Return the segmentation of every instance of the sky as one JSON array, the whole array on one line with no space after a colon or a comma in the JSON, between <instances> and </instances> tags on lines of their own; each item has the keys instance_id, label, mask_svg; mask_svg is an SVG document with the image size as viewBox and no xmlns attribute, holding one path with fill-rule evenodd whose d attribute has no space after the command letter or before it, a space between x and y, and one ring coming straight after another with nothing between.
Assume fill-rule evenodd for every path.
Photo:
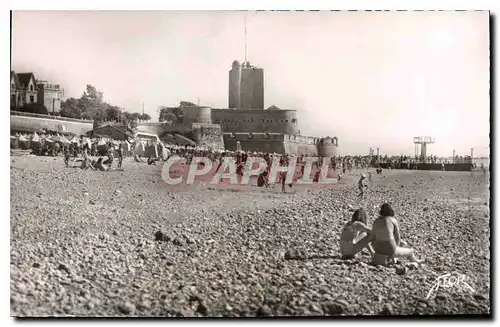
<instances>
[{"instance_id":1,"label":"sky","mask_svg":"<svg viewBox=\"0 0 500 327\"><path fill-rule=\"evenodd\" d=\"M104 93L104 100L132 112L141 112L143 101L145 111L157 122L159 105L175 106L182 100L220 108L228 107L228 73L234 60L244 61L245 53L245 14L247 18L247 58L253 64L265 70L265 108L275 105L283 109L297 109L300 134L314 136L338 136L339 153L368 154L370 148L380 148L380 153L397 154L414 154L413 136L434 136L436 142L428 147L428 154L450 157L455 149L458 155L468 155L473 147L475 156L489 156L490 107L489 98L489 12L269 12L191 11L14 11L12 15L12 38L11 67L17 72L34 72L36 77L63 86L65 97L80 97L87 84L92 84Z\"/></svg>"}]
</instances>

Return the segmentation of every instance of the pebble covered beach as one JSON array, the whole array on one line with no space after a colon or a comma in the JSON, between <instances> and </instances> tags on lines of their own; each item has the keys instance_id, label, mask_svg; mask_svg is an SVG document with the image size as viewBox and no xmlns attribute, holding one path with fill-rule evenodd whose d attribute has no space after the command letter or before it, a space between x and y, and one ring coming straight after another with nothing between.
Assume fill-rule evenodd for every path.
<instances>
[{"instance_id":1,"label":"pebble covered beach","mask_svg":"<svg viewBox=\"0 0 500 327\"><path fill-rule=\"evenodd\" d=\"M151 166L125 158L123 171L103 172L64 167L63 158L28 156L11 156L11 254L10 258L11 288L11 316L168 316L172 317L205 316L280 316L490 314L490 205L489 174L464 172L385 170L382 175L373 174L364 199L358 199L357 181L361 172L354 170L334 187L294 186L282 195L279 183L266 189L250 186L197 184L180 186L168 186L161 178L161 165ZM403 261L387 266L371 266L369 255L365 251L352 260L340 260L338 246L340 232L357 208L364 207L368 214L370 227L384 201L392 204L401 228L402 237L424 263L416 265ZM459 284L439 287L427 298L435 279L447 273L461 275L472 289Z\"/></svg>"}]
</instances>

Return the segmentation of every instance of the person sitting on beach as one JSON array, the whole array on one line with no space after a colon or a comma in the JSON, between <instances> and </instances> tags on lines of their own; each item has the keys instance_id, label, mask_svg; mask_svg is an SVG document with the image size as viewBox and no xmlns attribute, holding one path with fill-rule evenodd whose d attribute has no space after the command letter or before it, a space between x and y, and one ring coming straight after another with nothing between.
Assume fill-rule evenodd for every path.
<instances>
[{"instance_id":1,"label":"person sitting on beach","mask_svg":"<svg viewBox=\"0 0 500 327\"><path fill-rule=\"evenodd\" d=\"M103 171L108 171L110 169L110 165L109 165L105 163L107 160L105 162L104 159L105 158L99 157L95 165L95 168L100 170Z\"/></svg>"},{"instance_id":2,"label":"person sitting on beach","mask_svg":"<svg viewBox=\"0 0 500 327\"><path fill-rule=\"evenodd\" d=\"M155 160L154 158L149 157L147 161L148 165L156 165Z\"/></svg>"},{"instance_id":3,"label":"person sitting on beach","mask_svg":"<svg viewBox=\"0 0 500 327\"><path fill-rule=\"evenodd\" d=\"M143 162L142 158L139 157L141 156L135 155L134 154L134 158L135 162Z\"/></svg>"},{"instance_id":4,"label":"person sitting on beach","mask_svg":"<svg viewBox=\"0 0 500 327\"><path fill-rule=\"evenodd\" d=\"M319 182L321 171L320 167L315 173L313 180L313 182L318 183L319 183Z\"/></svg>"},{"instance_id":5,"label":"person sitting on beach","mask_svg":"<svg viewBox=\"0 0 500 327\"><path fill-rule=\"evenodd\" d=\"M109 165L109 168L110 170L114 159L113 149L111 146L108 151L108 159L104 161L103 162L104 165Z\"/></svg>"},{"instance_id":6,"label":"person sitting on beach","mask_svg":"<svg viewBox=\"0 0 500 327\"><path fill-rule=\"evenodd\" d=\"M372 229L373 240L372 241L372 246L375 252L373 263L377 265L386 263L386 259L405 258L415 263L422 262L415 257L413 249L400 246L406 244L400 240L400 231L398 222L394 217L394 212L389 203L383 203L379 213L379 218L375 219Z\"/></svg>"},{"instance_id":7,"label":"person sitting on beach","mask_svg":"<svg viewBox=\"0 0 500 327\"><path fill-rule=\"evenodd\" d=\"M267 171L265 171L259 175L257 182L257 186L259 187L266 186L266 188L270 186L269 185L267 178L268 174Z\"/></svg>"},{"instance_id":8,"label":"person sitting on beach","mask_svg":"<svg viewBox=\"0 0 500 327\"><path fill-rule=\"evenodd\" d=\"M372 232L367 226L367 216L364 209L360 208L354 212L351 221L346 224L341 233L340 248L342 259L350 259L354 258L356 254L367 248L372 256L374 252L370 245L372 238L371 234Z\"/></svg>"}]
</instances>

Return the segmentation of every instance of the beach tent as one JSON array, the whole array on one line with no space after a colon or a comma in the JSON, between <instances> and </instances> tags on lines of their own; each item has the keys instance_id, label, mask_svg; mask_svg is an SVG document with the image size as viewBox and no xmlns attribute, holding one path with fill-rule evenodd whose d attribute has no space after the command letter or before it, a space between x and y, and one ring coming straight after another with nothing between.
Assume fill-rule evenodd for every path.
<instances>
[{"instance_id":1,"label":"beach tent","mask_svg":"<svg viewBox=\"0 0 500 327\"><path fill-rule=\"evenodd\" d=\"M35 132L34 132L31 137L31 142L34 143L40 143L41 141L41 139L39 135Z\"/></svg>"},{"instance_id":2,"label":"beach tent","mask_svg":"<svg viewBox=\"0 0 500 327\"><path fill-rule=\"evenodd\" d=\"M70 142L73 143L78 144L80 143L80 139L76 136L73 136L73 138L71 138Z\"/></svg>"},{"instance_id":3,"label":"beach tent","mask_svg":"<svg viewBox=\"0 0 500 327\"><path fill-rule=\"evenodd\" d=\"M37 151L41 150L42 144L42 139L36 132L32 134L30 138L31 141L30 148L36 151Z\"/></svg>"},{"instance_id":4,"label":"beach tent","mask_svg":"<svg viewBox=\"0 0 500 327\"><path fill-rule=\"evenodd\" d=\"M10 136L10 148L13 149L17 149L19 146L19 140L17 136Z\"/></svg>"},{"instance_id":5,"label":"beach tent","mask_svg":"<svg viewBox=\"0 0 500 327\"><path fill-rule=\"evenodd\" d=\"M60 142L60 136L61 135L58 134L50 136L51 140L54 142Z\"/></svg>"},{"instance_id":6,"label":"beach tent","mask_svg":"<svg viewBox=\"0 0 500 327\"><path fill-rule=\"evenodd\" d=\"M70 141L65 138L67 137L61 136L59 139L60 143L61 143L66 146L67 145L71 144L71 142Z\"/></svg>"},{"instance_id":7,"label":"beach tent","mask_svg":"<svg viewBox=\"0 0 500 327\"><path fill-rule=\"evenodd\" d=\"M146 149L144 156L144 157L149 158L149 157L154 158L158 158L158 150L156 146L154 145L149 145Z\"/></svg>"},{"instance_id":8,"label":"beach tent","mask_svg":"<svg viewBox=\"0 0 500 327\"><path fill-rule=\"evenodd\" d=\"M91 150L92 142L89 138L88 138L83 138L81 141L81 143L82 147L87 146L89 150L90 148Z\"/></svg>"},{"instance_id":9,"label":"beach tent","mask_svg":"<svg viewBox=\"0 0 500 327\"><path fill-rule=\"evenodd\" d=\"M134 151L135 155L142 156L144 156L145 152L145 146L143 142L139 141L140 142L137 142L134 148Z\"/></svg>"},{"instance_id":10,"label":"beach tent","mask_svg":"<svg viewBox=\"0 0 500 327\"><path fill-rule=\"evenodd\" d=\"M26 150L30 148L30 142L28 138L23 135L20 135L18 139L20 149L21 148Z\"/></svg>"},{"instance_id":11,"label":"beach tent","mask_svg":"<svg viewBox=\"0 0 500 327\"><path fill-rule=\"evenodd\" d=\"M179 134L175 134L174 136L177 143L181 145L185 145L196 146L196 142L184 136Z\"/></svg>"},{"instance_id":12,"label":"beach tent","mask_svg":"<svg viewBox=\"0 0 500 327\"><path fill-rule=\"evenodd\" d=\"M96 148L100 155L105 155L108 149L106 141L104 139L100 139L96 144Z\"/></svg>"},{"instance_id":13,"label":"beach tent","mask_svg":"<svg viewBox=\"0 0 500 327\"><path fill-rule=\"evenodd\" d=\"M167 160L170 154L170 151L160 142L156 145L159 156L162 160Z\"/></svg>"}]
</instances>

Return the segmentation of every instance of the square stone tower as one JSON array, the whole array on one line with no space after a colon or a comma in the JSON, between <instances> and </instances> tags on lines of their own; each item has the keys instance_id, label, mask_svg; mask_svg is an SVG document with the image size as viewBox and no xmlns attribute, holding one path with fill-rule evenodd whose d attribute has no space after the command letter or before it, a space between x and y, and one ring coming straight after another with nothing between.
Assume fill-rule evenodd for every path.
<instances>
[{"instance_id":1,"label":"square stone tower","mask_svg":"<svg viewBox=\"0 0 500 327\"><path fill-rule=\"evenodd\" d=\"M251 65L249 62L245 62L241 65L239 61L235 60L232 65L232 68L229 72L229 100L228 107L234 109L247 109L264 110L264 70Z\"/></svg>"}]
</instances>

